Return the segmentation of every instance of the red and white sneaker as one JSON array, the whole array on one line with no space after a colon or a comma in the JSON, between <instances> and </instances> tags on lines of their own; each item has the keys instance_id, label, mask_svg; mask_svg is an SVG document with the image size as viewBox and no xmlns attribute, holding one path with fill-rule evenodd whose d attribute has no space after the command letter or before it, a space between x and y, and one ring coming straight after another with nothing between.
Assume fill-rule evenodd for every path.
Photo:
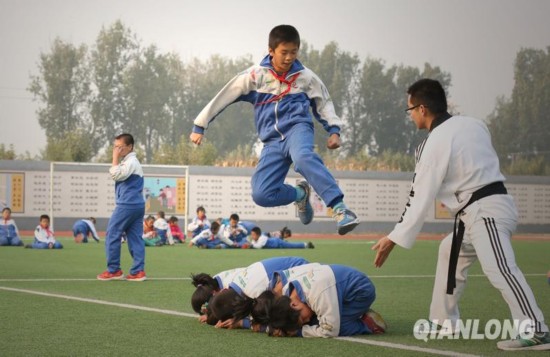
<instances>
[{"instance_id":1,"label":"red and white sneaker","mask_svg":"<svg viewBox=\"0 0 550 357\"><path fill-rule=\"evenodd\" d=\"M115 280L119 280L123 279L124 275L122 270L119 269L119 270L114 273L110 273L108 270L98 275L97 274L97 279L100 280L104 281Z\"/></svg>"},{"instance_id":2,"label":"red and white sneaker","mask_svg":"<svg viewBox=\"0 0 550 357\"><path fill-rule=\"evenodd\" d=\"M369 311L362 316L361 319L370 330L371 330L372 334L384 334L388 326L380 314L370 308Z\"/></svg>"},{"instance_id":3,"label":"red and white sneaker","mask_svg":"<svg viewBox=\"0 0 550 357\"><path fill-rule=\"evenodd\" d=\"M126 275L126 280L131 281L144 281L147 279L144 271L140 271L135 274L130 274Z\"/></svg>"}]
</instances>

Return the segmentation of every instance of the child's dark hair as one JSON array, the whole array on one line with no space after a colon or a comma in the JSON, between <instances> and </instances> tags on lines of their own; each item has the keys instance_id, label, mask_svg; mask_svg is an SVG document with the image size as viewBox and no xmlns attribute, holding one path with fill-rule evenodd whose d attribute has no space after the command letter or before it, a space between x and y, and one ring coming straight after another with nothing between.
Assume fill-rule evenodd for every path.
<instances>
[{"instance_id":1,"label":"child's dark hair","mask_svg":"<svg viewBox=\"0 0 550 357\"><path fill-rule=\"evenodd\" d=\"M96 223L96 219L93 217L89 217L88 220L94 223L95 225Z\"/></svg>"},{"instance_id":2,"label":"child's dark hair","mask_svg":"<svg viewBox=\"0 0 550 357\"><path fill-rule=\"evenodd\" d=\"M270 318L270 312L274 301L276 297L272 290L266 290L258 296L256 305L254 307L251 314L253 321L262 325L268 325Z\"/></svg>"},{"instance_id":3,"label":"child's dark hair","mask_svg":"<svg viewBox=\"0 0 550 357\"><path fill-rule=\"evenodd\" d=\"M160 218L164 219L165 217L165 212L163 211L158 211L157 214Z\"/></svg>"},{"instance_id":4,"label":"child's dark hair","mask_svg":"<svg viewBox=\"0 0 550 357\"><path fill-rule=\"evenodd\" d=\"M210 302L208 307L211 308L213 315L220 321L224 321L233 317L233 303L238 295L235 290L228 288L230 289L223 289L212 298Z\"/></svg>"},{"instance_id":5,"label":"child's dark hair","mask_svg":"<svg viewBox=\"0 0 550 357\"><path fill-rule=\"evenodd\" d=\"M289 238L292 234L291 230L287 227L286 226L282 228L280 232L281 234L281 238L285 238L285 237L287 234Z\"/></svg>"},{"instance_id":6,"label":"child's dark hair","mask_svg":"<svg viewBox=\"0 0 550 357\"><path fill-rule=\"evenodd\" d=\"M191 298L191 304L194 311L200 314L203 312L203 305L209 301L214 293L214 292L219 290L220 288L217 280L208 274L204 273L199 273L191 276L192 280L192 284L196 287L196 289Z\"/></svg>"},{"instance_id":7,"label":"child's dark hair","mask_svg":"<svg viewBox=\"0 0 550 357\"><path fill-rule=\"evenodd\" d=\"M232 220L239 221L240 219L239 215L235 213L234 213L230 215L230 220Z\"/></svg>"},{"instance_id":8,"label":"child's dark hair","mask_svg":"<svg viewBox=\"0 0 550 357\"><path fill-rule=\"evenodd\" d=\"M220 226L220 223L216 221L215 221L213 222L212 223L210 229L211 231L215 231L219 230Z\"/></svg>"},{"instance_id":9,"label":"child's dark hair","mask_svg":"<svg viewBox=\"0 0 550 357\"><path fill-rule=\"evenodd\" d=\"M298 323L299 317L299 312L291 308L291 299L287 296L282 296L274 299L269 312L269 327L270 333L276 329L280 330L285 334L291 331L297 331L300 327Z\"/></svg>"},{"instance_id":10,"label":"child's dark hair","mask_svg":"<svg viewBox=\"0 0 550 357\"><path fill-rule=\"evenodd\" d=\"M168 222L173 223L174 223L178 222L178 218L175 216L171 216L168 221Z\"/></svg>"},{"instance_id":11,"label":"child's dark hair","mask_svg":"<svg viewBox=\"0 0 550 357\"><path fill-rule=\"evenodd\" d=\"M205 212L206 212L205 208L203 206L199 206L198 208L197 206L196 212L199 213L200 211Z\"/></svg>"},{"instance_id":12,"label":"child's dark hair","mask_svg":"<svg viewBox=\"0 0 550 357\"><path fill-rule=\"evenodd\" d=\"M236 321L244 318L249 315L252 317L253 322L262 325L268 325L270 316L270 310L275 297L274 293L270 290L266 290L260 294L257 298L253 299L247 297L245 298L239 296L234 303L234 317Z\"/></svg>"},{"instance_id":13,"label":"child's dark hair","mask_svg":"<svg viewBox=\"0 0 550 357\"><path fill-rule=\"evenodd\" d=\"M133 149L134 143L134 139L132 135L128 133L124 133L115 137L116 140L122 140L125 144L126 145L132 145L132 149Z\"/></svg>"},{"instance_id":14,"label":"child's dark hair","mask_svg":"<svg viewBox=\"0 0 550 357\"><path fill-rule=\"evenodd\" d=\"M10 207L5 207L2 209L2 213L5 211L9 211L10 214L12 212Z\"/></svg>"},{"instance_id":15,"label":"child's dark hair","mask_svg":"<svg viewBox=\"0 0 550 357\"><path fill-rule=\"evenodd\" d=\"M40 216L40 221L44 219L46 219L50 220L50 219L49 215L45 214L44 214Z\"/></svg>"},{"instance_id":16,"label":"child's dark hair","mask_svg":"<svg viewBox=\"0 0 550 357\"><path fill-rule=\"evenodd\" d=\"M275 50L279 44L284 43L293 43L300 47L300 36L296 28L290 25L280 25L273 28L270 32L269 36L268 45L271 50Z\"/></svg>"},{"instance_id":17,"label":"child's dark hair","mask_svg":"<svg viewBox=\"0 0 550 357\"><path fill-rule=\"evenodd\" d=\"M255 227L251 229L251 232L253 232L257 234L259 236L261 236L262 232L260 228L259 227Z\"/></svg>"}]
</instances>

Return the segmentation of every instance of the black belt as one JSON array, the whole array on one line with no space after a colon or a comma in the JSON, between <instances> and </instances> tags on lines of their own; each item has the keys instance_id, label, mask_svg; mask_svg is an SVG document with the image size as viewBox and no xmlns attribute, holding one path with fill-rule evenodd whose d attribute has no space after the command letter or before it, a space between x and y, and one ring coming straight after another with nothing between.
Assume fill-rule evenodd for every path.
<instances>
[{"instance_id":1,"label":"black belt","mask_svg":"<svg viewBox=\"0 0 550 357\"><path fill-rule=\"evenodd\" d=\"M465 230L465 226L462 220L459 219L459 215L464 211L464 209L474 202L486 197L497 194L508 194L503 182L494 182L479 189L472 194L471 198L468 202L455 216L452 243L449 261L448 277L447 284L447 289L446 293L452 295L453 291L456 286L456 272L459 254Z\"/></svg>"}]
</instances>

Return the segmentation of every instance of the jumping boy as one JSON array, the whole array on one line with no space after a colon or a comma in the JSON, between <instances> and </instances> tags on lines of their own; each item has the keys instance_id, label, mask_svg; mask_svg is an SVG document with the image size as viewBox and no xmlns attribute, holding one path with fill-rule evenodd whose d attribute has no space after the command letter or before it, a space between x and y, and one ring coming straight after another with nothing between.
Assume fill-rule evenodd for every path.
<instances>
[{"instance_id":1,"label":"jumping boy","mask_svg":"<svg viewBox=\"0 0 550 357\"><path fill-rule=\"evenodd\" d=\"M300 43L299 32L291 25L279 25L272 29L269 35L268 54L259 65L253 66L234 77L210 102L200 113L194 122L194 126L190 138L193 143L200 145L205 131L211 121L229 105L238 101L246 101L254 105L255 122L259 137L264 145L256 170L252 178L252 197L255 203L263 207L273 207L287 205L293 202L297 205L300 219L303 224L308 224L312 221L314 212L309 200L310 194L310 184L328 206L332 208L337 222L337 232L342 235L351 231L359 224L359 220L353 212L346 207L343 201L344 195L338 186L334 178L314 149L314 127L310 107L315 117L329 134L327 148L334 149L340 147L340 134L341 119L336 115L332 101L324 84L311 70L303 66L297 59ZM307 180L300 182L296 187L283 183L292 163L295 170Z\"/></svg>"}]
</instances>

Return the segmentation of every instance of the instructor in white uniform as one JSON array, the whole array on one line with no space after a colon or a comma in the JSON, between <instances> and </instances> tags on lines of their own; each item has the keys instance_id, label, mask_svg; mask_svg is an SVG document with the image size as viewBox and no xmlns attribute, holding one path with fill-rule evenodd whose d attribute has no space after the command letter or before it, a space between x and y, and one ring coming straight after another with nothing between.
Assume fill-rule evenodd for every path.
<instances>
[{"instance_id":1,"label":"instructor in white uniform","mask_svg":"<svg viewBox=\"0 0 550 357\"><path fill-rule=\"evenodd\" d=\"M430 310L430 321L451 320L453 327L460 318L458 302L464 290L469 267L478 259L484 272L494 287L500 290L511 311L513 320L530 321L519 325L531 325L535 333L533 337L498 342L498 349L509 350L550 349L550 337L542 313L535 300L533 293L516 263L510 240L517 224L517 210L511 196L507 194L496 153L492 146L488 127L480 120L464 116L452 116L448 113L445 91L437 80L421 79L408 88L408 112L418 129L429 129L429 135L416 150L416 166L408 202L400 219L392 232L378 241L372 249L377 251L374 263L377 268L382 266L396 244L405 248L412 247L421 229L428 210L436 198L440 200L456 215L454 231L441 242Z\"/></svg>"}]
</instances>

